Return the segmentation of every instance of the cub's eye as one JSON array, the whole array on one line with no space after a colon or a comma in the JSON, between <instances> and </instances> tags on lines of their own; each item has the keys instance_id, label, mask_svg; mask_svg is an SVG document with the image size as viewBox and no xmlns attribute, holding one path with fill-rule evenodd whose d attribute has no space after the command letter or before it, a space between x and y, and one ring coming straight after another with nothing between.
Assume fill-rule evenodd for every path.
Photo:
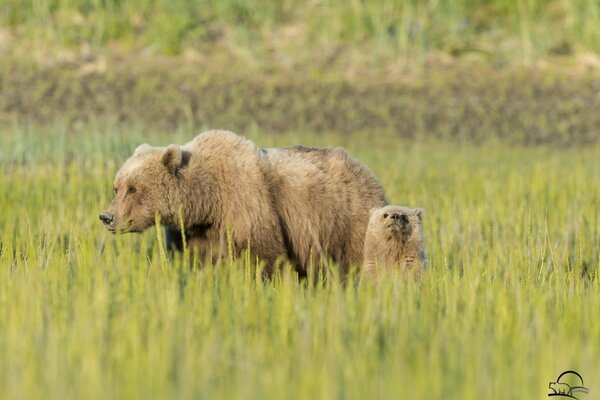
<instances>
[{"instance_id":1,"label":"cub's eye","mask_svg":"<svg viewBox=\"0 0 600 400\"><path fill-rule=\"evenodd\" d=\"M385 220L387 218L388 218L389 215L386 213L385 212L383 216Z\"/></svg>"},{"instance_id":2,"label":"cub's eye","mask_svg":"<svg viewBox=\"0 0 600 400\"><path fill-rule=\"evenodd\" d=\"M115 195L117 194L118 190L117 188L113 188L113 191Z\"/></svg>"},{"instance_id":3,"label":"cub's eye","mask_svg":"<svg viewBox=\"0 0 600 400\"><path fill-rule=\"evenodd\" d=\"M136 192L136 188L134 187L129 187L128 189L128 193L134 193Z\"/></svg>"}]
</instances>

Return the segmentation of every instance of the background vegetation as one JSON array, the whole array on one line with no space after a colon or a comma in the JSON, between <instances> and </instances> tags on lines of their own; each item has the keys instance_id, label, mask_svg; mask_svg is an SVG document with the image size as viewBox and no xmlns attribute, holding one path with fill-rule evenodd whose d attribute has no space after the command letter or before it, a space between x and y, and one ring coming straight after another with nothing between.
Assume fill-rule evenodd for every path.
<instances>
[{"instance_id":1,"label":"background vegetation","mask_svg":"<svg viewBox=\"0 0 600 400\"><path fill-rule=\"evenodd\" d=\"M548 386L563 370L574 369L584 375L592 399L600 386L600 291L598 275L600 231L598 149L600 86L600 2L589 0L320 1L0 0L0 399L37 398L334 398L501 399L546 398ZM318 286L307 286L286 269L271 282L256 279L256 266L245 257L197 271L178 258L166 258L157 230L115 238L104 230L96 216L111 199L111 184L116 170L141 141L158 145L186 142L203 128L227 128L245 134L261 146L304 144L314 146L343 145L381 179L391 202L427 208L424 230L431 270L421 283L392 277L379 285L339 284L333 265Z\"/></svg>"},{"instance_id":2,"label":"background vegetation","mask_svg":"<svg viewBox=\"0 0 600 400\"><path fill-rule=\"evenodd\" d=\"M124 49L143 49L168 54L177 54L189 49L209 52L216 48L224 48L231 52L244 53L253 58L260 58L274 49L279 57L308 60L318 54L317 49L349 51L359 54L366 49L370 54L394 58L401 57L425 56L433 50L455 55L477 52L502 64L513 58L520 63L554 54L561 55L587 51L597 53L600 49L600 5L594 0L457 0L449 2L436 0L393 1L389 0L362 1L324 0L297 1L287 0L260 1L160 0L47 0L2 0L1 23L13 29L17 37L60 45L76 45L85 44L101 46L118 42Z\"/></svg>"},{"instance_id":3,"label":"background vegetation","mask_svg":"<svg viewBox=\"0 0 600 400\"><path fill-rule=\"evenodd\" d=\"M24 1L0 0L0 123L67 121L76 125L95 118L175 129L178 125L227 128L239 131L255 128L272 134L294 131L356 133L375 131L408 138L423 137L464 142L496 140L522 144L586 145L597 142L600 127L598 87L600 66L598 34L600 3L591 0L389 1L257 1L129 0L119 1L73 0Z\"/></svg>"}]
</instances>

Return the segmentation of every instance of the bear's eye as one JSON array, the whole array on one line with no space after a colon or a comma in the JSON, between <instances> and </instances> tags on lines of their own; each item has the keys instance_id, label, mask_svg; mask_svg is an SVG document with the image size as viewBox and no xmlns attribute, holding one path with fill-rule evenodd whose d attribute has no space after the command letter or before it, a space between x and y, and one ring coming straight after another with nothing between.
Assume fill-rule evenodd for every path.
<instances>
[{"instance_id":1,"label":"bear's eye","mask_svg":"<svg viewBox=\"0 0 600 400\"><path fill-rule=\"evenodd\" d=\"M134 187L129 187L128 189L128 193L134 193L136 192L136 188Z\"/></svg>"},{"instance_id":2,"label":"bear's eye","mask_svg":"<svg viewBox=\"0 0 600 400\"><path fill-rule=\"evenodd\" d=\"M112 189L114 190L113 191L115 195L117 194L118 190L116 187Z\"/></svg>"},{"instance_id":3,"label":"bear's eye","mask_svg":"<svg viewBox=\"0 0 600 400\"><path fill-rule=\"evenodd\" d=\"M383 216L385 220L387 217L388 219L388 214L386 213L385 212Z\"/></svg>"}]
</instances>

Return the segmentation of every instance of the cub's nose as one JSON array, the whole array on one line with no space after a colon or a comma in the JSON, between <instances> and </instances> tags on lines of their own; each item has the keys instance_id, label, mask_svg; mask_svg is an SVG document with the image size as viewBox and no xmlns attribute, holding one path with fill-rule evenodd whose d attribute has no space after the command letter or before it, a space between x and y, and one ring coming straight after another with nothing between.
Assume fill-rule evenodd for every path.
<instances>
[{"instance_id":1,"label":"cub's nose","mask_svg":"<svg viewBox=\"0 0 600 400\"><path fill-rule=\"evenodd\" d=\"M100 220L106 225L109 225L113 223L114 221L114 216L112 213L106 212L101 212L99 216Z\"/></svg>"},{"instance_id":2,"label":"cub's nose","mask_svg":"<svg viewBox=\"0 0 600 400\"><path fill-rule=\"evenodd\" d=\"M401 215L397 213L394 213L391 217L392 220L399 221L403 223L408 223L408 217L405 215Z\"/></svg>"}]
</instances>

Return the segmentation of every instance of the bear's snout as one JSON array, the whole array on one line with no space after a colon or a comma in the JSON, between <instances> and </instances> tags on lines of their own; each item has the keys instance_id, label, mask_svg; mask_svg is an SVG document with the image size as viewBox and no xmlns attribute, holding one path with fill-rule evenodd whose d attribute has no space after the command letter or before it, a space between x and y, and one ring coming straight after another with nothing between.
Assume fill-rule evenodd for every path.
<instances>
[{"instance_id":1,"label":"bear's snout","mask_svg":"<svg viewBox=\"0 0 600 400\"><path fill-rule=\"evenodd\" d=\"M400 222L403 224L407 224L409 221L407 216L405 215L401 215L397 213L394 213L391 217L392 220L395 221Z\"/></svg>"},{"instance_id":2,"label":"bear's snout","mask_svg":"<svg viewBox=\"0 0 600 400\"><path fill-rule=\"evenodd\" d=\"M99 216L100 220L108 227L109 227L114 223L115 219L115 218L114 214L104 211L106 212L101 212Z\"/></svg>"}]
</instances>

